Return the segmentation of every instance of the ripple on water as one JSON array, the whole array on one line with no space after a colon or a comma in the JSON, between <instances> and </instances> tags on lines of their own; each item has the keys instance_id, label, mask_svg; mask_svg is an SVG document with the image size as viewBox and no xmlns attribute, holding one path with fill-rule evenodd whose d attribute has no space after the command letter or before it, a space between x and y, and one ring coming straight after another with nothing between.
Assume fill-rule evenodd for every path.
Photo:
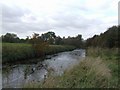
<instances>
[{"instance_id":1,"label":"ripple on water","mask_svg":"<svg viewBox=\"0 0 120 90\"><path fill-rule=\"evenodd\" d=\"M77 50L70 51L68 52L64 52L53 55L50 55L46 57L49 59L46 59L41 63L47 66L47 69L43 68L39 69L34 69L36 70L32 73L28 75L27 75L26 79L24 78L25 76L24 77L25 73L24 74L25 67L28 65L18 65L18 66L13 68L13 69L9 74L5 75L3 75L3 79L2 84L3 82L3 87L20 87L24 85L26 83L33 81L39 82L44 80L44 75L45 77L48 73L50 71L54 72L53 75L62 75L66 69L68 69L73 66L79 62L80 62L80 59L85 57L85 50L79 49ZM30 65L30 67L35 68L36 68L36 67L39 63L38 61L38 64L34 65Z\"/></svg>"}]
</instances>

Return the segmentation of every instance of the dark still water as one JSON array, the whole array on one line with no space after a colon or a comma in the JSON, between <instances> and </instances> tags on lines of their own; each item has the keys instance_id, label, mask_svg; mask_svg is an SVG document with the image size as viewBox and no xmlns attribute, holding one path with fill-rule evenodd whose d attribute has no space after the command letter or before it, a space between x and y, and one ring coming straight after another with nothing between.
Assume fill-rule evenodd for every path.
<instances>
[{"instance_id":1,"label":"dark still water","mask_svg":"<svg viewBox=\"0 0 120 90\"><path fill-rule=\"evenodd\" d=\"M81 49L77 49L77 50L70 51L68 52L64 52L52 55L48 55L44 61L40 62L39 62L36 64L22 64L16 65L11 69L4 71L3 70L2 77L2 83L3 88L9 87L14 88L18 88L23 87L26 83L34 81L35 82L40 82L44 81L44 78L46 78L49 72L52 72L52 75L62 75L66 69L68 69L80 62L85 56L85 50Z\"/></svg>"}]
</instances>

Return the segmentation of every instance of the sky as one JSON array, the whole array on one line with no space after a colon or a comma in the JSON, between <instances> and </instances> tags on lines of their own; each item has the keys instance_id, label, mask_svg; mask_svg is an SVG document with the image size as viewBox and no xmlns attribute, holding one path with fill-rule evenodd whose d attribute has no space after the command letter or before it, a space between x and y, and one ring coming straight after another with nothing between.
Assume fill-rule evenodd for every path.
<instances>
[{"instance_id":1,"label":"sky","mask_svg":"<svg viewBox=\"0 0 120 90\"><path fill-rule=\"evenodd\" d=\"M2 24L0 24L1 27L2 25L2 30L1 34L5 34L9 32L9 33L13 33L17 34L18 37L22 38L26 38L26 36L31 36L34 32L37 33L41 34L46 32L51 31L55 32L57 36L59 36L58 35L62 37L64 36L66 37L71 36L77 36L78 34L82 34L83 39L86 39L91 37L95 35L95 34L99 34L105 32L108 28L113 26L114 25L118 25L118 1L120 0L1 0L0 2L0 6L2 6L2 12L0 12L0 16L2 20L1 19Z\"/></svg>"}]
</instances>

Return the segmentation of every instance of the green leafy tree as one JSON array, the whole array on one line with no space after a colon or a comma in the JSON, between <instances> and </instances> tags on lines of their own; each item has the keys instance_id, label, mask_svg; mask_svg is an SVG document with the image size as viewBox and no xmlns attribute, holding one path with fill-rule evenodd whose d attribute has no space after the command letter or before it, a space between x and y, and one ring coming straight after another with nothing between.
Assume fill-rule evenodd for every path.
<instances>
[{"instance_id":1,"label":"green leafy tree","mask_svg":"<svg viewBox=\"0 0 120 90\"><path fill-rule=\"evenodd\" d=\"M10 33L6 33L6 35L2 35L2 40L3 42L7 42L12 43L19 42L19 39L16 34Z\"/></svg>"},{"instance_id":2,"label":"green leafy tree","mask_svg":"<svg viewBox=\"0 0 120 90\"><path fill-rule=\"evenodd\" d=\"M106 32L102 33L99 35L94 35L93 37L86 40L86 45L87 47L91 46L96 47L106 47L111 48L120 46L118 44L118 36L120 33L120 29L119 28L120 26L114 26L110 28L108 28L108 30Z\"/></svg>"},{"instance_id":3,"label":"green leafy tree","mask_svg":"<svg viewBox=\"0 0 120 90\"><path fill-rule=\"evenodd\" d=\"M50 44L55 44L55 40L56 36L54 32L49 32L42 34L41 37L44 41L46 41Z\"/></svg>"}]
</instances>

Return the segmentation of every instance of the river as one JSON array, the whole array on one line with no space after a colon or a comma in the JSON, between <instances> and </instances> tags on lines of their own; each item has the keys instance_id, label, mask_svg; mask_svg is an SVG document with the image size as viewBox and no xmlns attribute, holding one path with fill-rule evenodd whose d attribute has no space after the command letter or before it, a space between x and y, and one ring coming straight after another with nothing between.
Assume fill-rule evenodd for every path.
<instances>
[{"instance_id":1,"label":"river","mask_svg":"<svg viewBox=\"0 0 120 90\"><path fill-rule=\"evenodd\" d=\"M44 81L45 77L46 79L49 72L52 72L52 75L61 75L65 72L64 71L70 68L80 62L85 56L85 50L81 49L77 49L75 50L66 52L62 52L57 54L51 55L46 56L46 59L44 61L40 62L39 62L36 64L21 64L13 66L12 69L5 71L5 73L2 73L2 87L5 88L19 88L23 87L26 83L34 81L35 82L40 82ZM42 68L41 66L42 64Z\"/></svg>"}]
</instances>

